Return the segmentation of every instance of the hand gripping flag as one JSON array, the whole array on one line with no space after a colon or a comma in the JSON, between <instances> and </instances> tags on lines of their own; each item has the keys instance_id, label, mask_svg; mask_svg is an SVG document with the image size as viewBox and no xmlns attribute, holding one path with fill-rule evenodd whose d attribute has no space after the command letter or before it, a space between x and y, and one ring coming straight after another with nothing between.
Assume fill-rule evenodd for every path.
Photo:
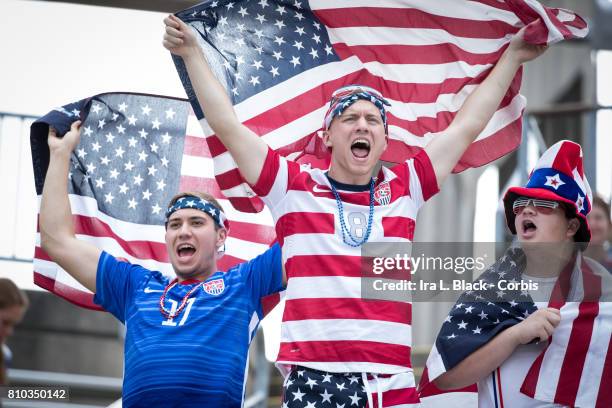
<instances>
[{"instance_id":1,"label":"hand gripping flag","mask_svg":"<svg viewBox=\"0 0 612 408\"><path fill-rule=\"evenodd\" d=\"M208 1L180 12L176 15L197 31L200 45L211 67L230 95L239 119L274 149L291 158L307 154L300 159L324 167L327 153L318 136L330 96L336 88L356 83L377 88L392 104L389 110L390 145L381 160L401 163L419 151L438 133L448 126L466 98L488 74L507 46L513 34L527 24L526 41L536 44L550 44L566 39L584 37L588 31L584 20L570 11L543 7L536 0L385 0L376 2L357 0L311 0ZM515 149L520 142L522 113L526 102L519 93L521 76L519 72L490 123L465 153L454 170L458 171L487 164ZM239 210L257 212L264 206L242 179L234 162L208 125L198 104L181 58L173 57L178 72L190 101L204 130L215 165L215 176L223 192Z\"/></svg>"},{"instance_id":2,"label":"hand gripping flag","mask_svg":"<svg viewBox=\"0 0 612 408\"><path fill-rule=\"evenodd\" d=\"M548 305L561 311L561 321L553 333L546 348L529 369L521 388L522 393L537 400L569 406L607 407L611 404L612 368L612 350L610 346L612 327L611 278L605 269L594 267L595 262L586 260L579 253L561 274L553 291ZM464 292L451 310L443 323L427 361L425 370L419 388L421 398L436 394L434 380L457 365L504 330L524 320L537 309L528 291L515 290L501 291L497 281L519 282L525 265L525 255L519 248L510 248L507 253L478 279L490 284L488 290ZM496 395L498 406L503 406L503 394Z\"/></svg>"},{"instance_id":3,"label":"hand gripping flag","mask_svg":"<svg viewBox=\"0 0 612 408\"><path fill-rule=\"evenodd\" d=\"M47 138L49 125L61 135L65 134L74 120L83 120L80 144L72 154L68 181L70 203L77 237L92 243L117 257L172 276L173 271L168 259L164 238L164 212L171 197L180 191L204 191L212 194L222 204L231 224L231 231L226 243L226 250L218 265L221 270L250 259L266 250L275 237L272 219L265 211L259 214L244 214L234 210L220 191L214 179L212 160L201 131L187 101L183 99L128 93L106 93L73 103L52 111L31 126L31 144L36 190L40 200L49 158ZM40 247L40 235L37 231L34 261L34 280L37 285L84 307L99 309L93 302L92 294L52 261ZM276 303L268 301L264 303L267 309Z\"/></svg>"}]
</instances>

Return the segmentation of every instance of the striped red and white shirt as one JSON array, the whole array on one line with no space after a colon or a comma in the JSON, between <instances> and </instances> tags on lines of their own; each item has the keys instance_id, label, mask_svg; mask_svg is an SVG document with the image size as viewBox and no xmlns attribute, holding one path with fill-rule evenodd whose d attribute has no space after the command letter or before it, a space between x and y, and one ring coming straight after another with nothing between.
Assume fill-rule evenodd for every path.
<instances>
[{"instance_id":1,"label":"striped red and white shirt","mask_svg":"<svg viewBox=\"0 0 612 408\"><path fill-rule=\"evenodd\" d=\"M253 188L270 209L275 222L277 235L283 250L283 260L288 278L286 300L281 331L281 343L277 362L282 365L298 365L330 372L362 372L385 374L411 373L411 303L382 300L364 300L361 295L361 248L351 247L343 242L337 204L331 189L331 184L324 171L299 165L269 150L260 178ZM375 182L375 205L371 233L368 242L410 242L413 238L416 216L423 203L438 192L436 177L428 155L423 150L413 158L390 169L382 167ZM345 223L354 236L364 235L369 213L370 191L352 191L337 189L344 206Z\"/></svg>"}]
</instances>

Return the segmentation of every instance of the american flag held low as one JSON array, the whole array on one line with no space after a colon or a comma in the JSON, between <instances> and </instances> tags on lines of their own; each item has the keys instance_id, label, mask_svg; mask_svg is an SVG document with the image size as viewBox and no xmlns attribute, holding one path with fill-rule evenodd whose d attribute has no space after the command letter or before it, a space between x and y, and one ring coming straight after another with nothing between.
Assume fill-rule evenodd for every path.
<instances>
[{"instance_id":1,"label":"american flag held low","mask_svg":"<svg viewBox=\"0 0 612 408\"><path fill-rule=\"evenodd\" d=\"M565 269L557 281L547 306L560 310L561 320L543 350L531 365L522 381L521 393L537 401L577 407L609 407L612 401L610 370L612 366L612 304L609 300L612 293L612 279L604 268L578 254ZM504 330L521 322L538 309L528 290L514 290L502 291L497 284L501 279L519 282L526 263L524 252L517 248L509 248L503 257L478 278L489 283L489 289L464 292L445 319L428 358L420 386L421 396L435 395L437 389L433 381L444 373L454 368ZM488 376L499 386L499 371ZM496 397L502 407L504 398L501 392Z\"/></svg>"},{"instance_id":2,"label":"american flag held low","mask_svg":"<svg viewBox=\"0 0 612 408\"><path fill-rule=\"evenodd\" d=\"M228 91L240 120L276 150L289 157L324 165L328 154L317 137L331 92L342 86L357 83L377 88L392 103L389 114L389 147L381 159L391 162L401 162L414 155L450 123L466 98L486 76L504 51L512 35L527 24L526 41L536 44L551 44L566 39L584 37L588 31L585 21L571 11L544 7L535 0L384 0L375 2L360 0L309 0L209 1L176 13L199 34L200 45L211 67ZM520 143L522 114L526 102L519 93L521 77L520 71L488 126L462 157L455 171L484 165L514 150ZM187 94L204 131L215 165L215 176L223 192L238 210L254 212L261 210L264 206L242 179L234 162L208 125L198 104L182 60L174 56L174 61Z\"/></svg>"},{"instance_id":3,"label":"american flag held low","mask_svg":"<svg viewBox=\"0 0 612 408\"><path fill-rule=\"evenodd\" d=\"M36 190L40 200L49 158L47 136L49 125L61 135L65 134L73 121L83 119L80 144L71 157L69 180L69 197L77 236L120 258L173 276L173 271L168 259L164 238L164 211L171 197L180 191L207 191L219 199L231 223L230 236L226 243L226 251L218 266L222 270L249 259L266 250L276 236L269 213L246 214L235 211L222 194L214 179L210 154L188 102L183 99L128 93L107 93L73 103L54 110L33 124L31 130L31 144ZM40 247L40 237L38 231L34 259L34 280L36 284L83 307L98 309L89 292L49 258ZM263 302L269 306L275 303Z\"/></svg>"}]
</instances>

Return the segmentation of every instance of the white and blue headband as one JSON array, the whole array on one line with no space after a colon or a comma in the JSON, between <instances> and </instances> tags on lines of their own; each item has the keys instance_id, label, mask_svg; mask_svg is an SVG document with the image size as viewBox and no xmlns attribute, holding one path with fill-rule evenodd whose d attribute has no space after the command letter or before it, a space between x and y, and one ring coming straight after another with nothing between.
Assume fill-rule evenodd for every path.
<instances>
[{"instance_id":1,"label":"white and blue headband","mask_svg":"<svg viewBox=\"0 0 612 408\"><path fill-rule=\"evenodd\" d=\"M180 198L171 206L166 211L165 216L167 224L171 215L178 210L183 209L197 209L209 215L214 221L216 225L229 231L229 221L221 209L208 201L192 195L188 195Z\"/></svg>"}]
</instances>

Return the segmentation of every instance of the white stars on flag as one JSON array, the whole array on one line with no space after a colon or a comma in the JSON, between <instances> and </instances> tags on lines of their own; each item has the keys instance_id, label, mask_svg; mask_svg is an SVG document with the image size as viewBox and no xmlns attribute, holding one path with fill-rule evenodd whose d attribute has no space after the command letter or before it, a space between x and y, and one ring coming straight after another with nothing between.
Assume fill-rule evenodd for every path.
<instances>
[{"instance_id":1,"label":"white stars on flag","mask_svg":"<svg viewBox=\"0 0 612 408\"><path fill-rule=\"evenodd\" d=\"M96 103L94 103L93 105L92 103L91 111L96 114L100 114L98 113L102 110L102 106L100 104Z\"/></svg>"},{"instance_id":2,"label":"white stars on flag","mask_svg":"<svg viewBox=\"0 0 612 408\"><path fill-rule=\"evenodd\" d=\"M140 102L136 99L150 100L148 96L124 94L118 94L118 99L111 102L107 100L112 94L100 96L106 100L92 103L90 117L86 117L83 129L83 137L80 144L75 151L69 175L72 183L91 189L101 208L113 216L135 222L146 222L141 217L152 217L160 224L163 220L163 209L174 190L168 188L171 157L178 152L173 148L186 130L181 130L182 134L176 134L177 129L176 120L185 113L183 104L174 102L165 104ZM263 68L263 63L256 59L255 64Z\"/></svg>"},{"instance_id":3,"label":"white stars on flag","mask_svg":"<svg viewBox=\"0 0 612 408\"><path fill-rule=\"evenodd\" d=\"M78 158L84 159L87 154L87 152L82 148L76 150Z\"/></svg>"},{"instance_id":4,"label":"white stars on flag","mask_svg":"<svg viewBox=\"0 0 612 408\"><path fill-rule=\"evenodd\" d=\"M143 178L139 175L141 174L137 174L137 175L133 177L133 184L136 185L140 186L142 184Z\"/></svg>"}]
</instances>

